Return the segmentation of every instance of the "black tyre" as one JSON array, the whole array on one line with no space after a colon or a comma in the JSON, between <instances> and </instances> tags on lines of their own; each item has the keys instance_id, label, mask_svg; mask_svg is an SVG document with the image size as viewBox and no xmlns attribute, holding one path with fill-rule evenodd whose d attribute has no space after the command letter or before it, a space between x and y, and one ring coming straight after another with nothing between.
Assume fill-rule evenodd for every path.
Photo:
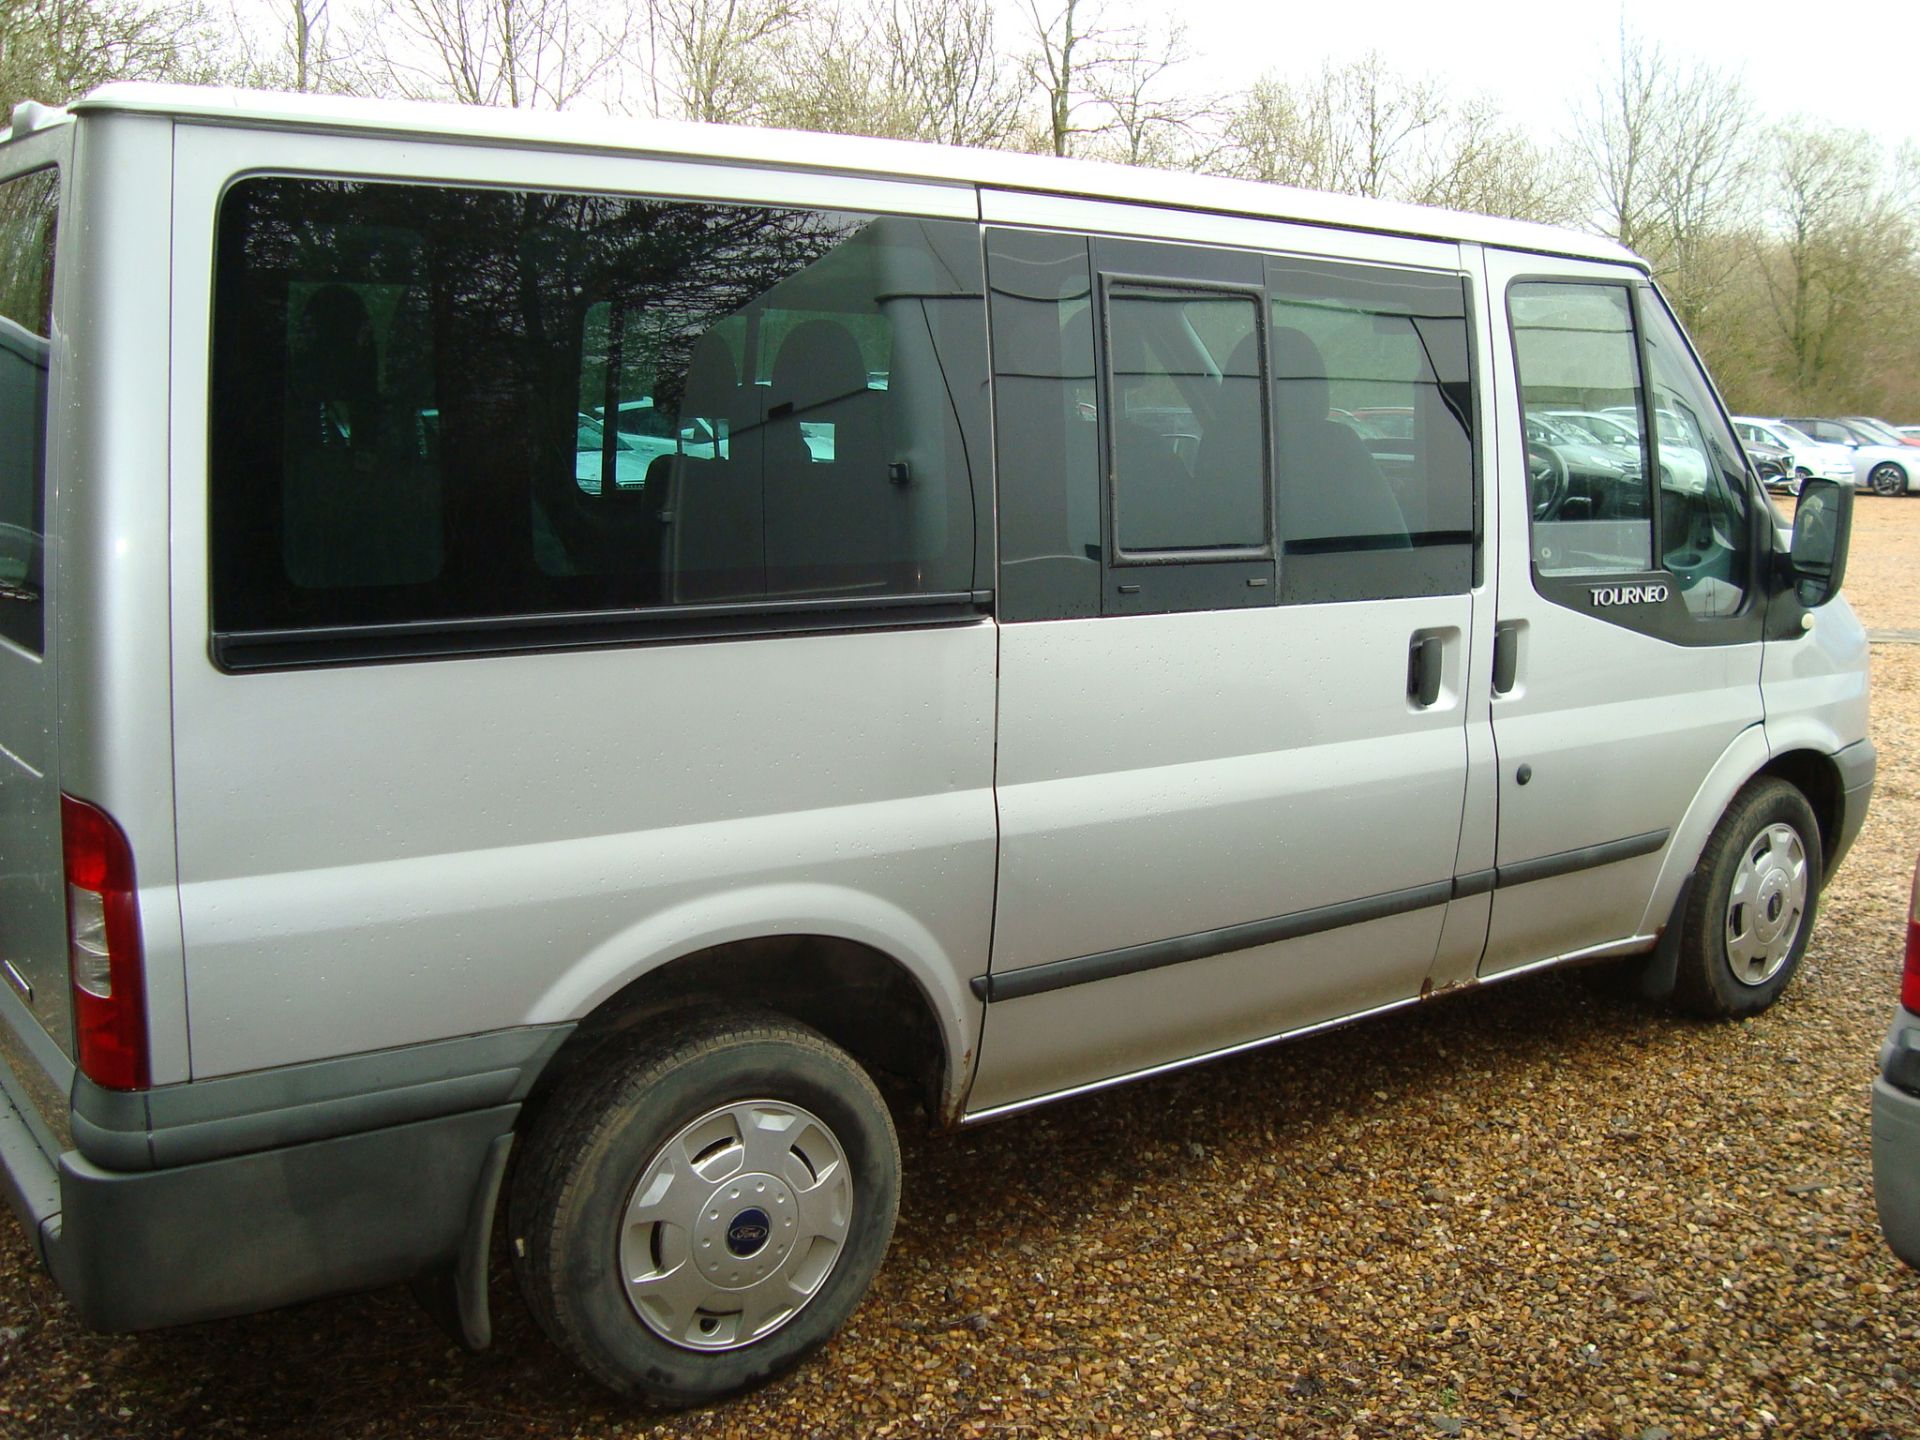
<instances>
[{"instance_id":1,"label":"black tyre","mask_svg":"<svg viewBox=\"0 0 1920 1440\"><path fill-rule=\"evenodd\" d=\"M809 1029L775 1018L732 1017L633 1038L604 1049L549 1097L534 1120L514 1180L509 1212L516 1274L533 1314L556 1345L613 1389L674 1407L707 1403L756 1385L795 1365L830 1336L858 1304L887 1249L899 1202L899 1151L890 1116L873 1083L848 1055Z\"/></svg>"},{"instance_id":2,"label":"black tyre","mask_svg":"<svg viewBox=\"0 0 1920 1440\"><path fill-rule=\"evenodd\" d=\"M1907 475L1900 465L1890 460L1876 465L1869 472L1869 484L1875 494L1888 497L1904 495L1907 488Z\"/></svg>"},{"instance_id":3,"label":"black tyre","mask_svg":"<svg viewBox=\"0 0 1920 1440\"><path fill-rule=\"evenodd\" d=\"M1772 1005L1790 981L1805 950L1815 919L1824 859L1815 815L1799 790L1783 781L1765 778L1748 786L1731 804L1703 850L1685 912L1674 998L1681 1009L1704 1018L1728 1018L1757 1014Z\"/></svg>"}]
</instances>

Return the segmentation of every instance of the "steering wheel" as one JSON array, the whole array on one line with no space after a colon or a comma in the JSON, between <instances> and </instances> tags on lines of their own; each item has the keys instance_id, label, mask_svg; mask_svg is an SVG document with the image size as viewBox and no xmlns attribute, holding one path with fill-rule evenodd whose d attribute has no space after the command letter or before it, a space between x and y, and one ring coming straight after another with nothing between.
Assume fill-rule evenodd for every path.
<instances>
[{"instance_id":1,"label":"steering wheel","mask_svg":"<svg viewBox=\"0 0 1920 1440\"><path fill-rule=\"evenodd\" d=\"M1552 446L1539 442L1529 442L1527 446L1527 464L1532 515L1535 520L1549 519L1557 513L1566 497L1569 486L1569 472L1565 460Z\"/></svg>"}]
</instances>

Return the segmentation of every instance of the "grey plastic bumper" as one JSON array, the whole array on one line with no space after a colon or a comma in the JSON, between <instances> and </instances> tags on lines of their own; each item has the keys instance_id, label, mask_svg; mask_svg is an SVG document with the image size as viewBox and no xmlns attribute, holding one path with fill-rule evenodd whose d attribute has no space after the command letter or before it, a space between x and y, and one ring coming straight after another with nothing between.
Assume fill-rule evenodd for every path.
<instances>
[{"instance_id":1,"label":"grey plastic bumper","mask_svg":"<svg viewBox=\"0 0 1920 1440\"><path fill-rule=\"evenodd\" d=\"M100 1330L136 1330L247 1313L324 1295L390 1284L456 1261L484 1166L496 1138L511 1131L519 1106L505 1107L189 1166L135 1173L104 1172L71 1151L59 1163L61 1214L44 1229L45 1258L57 1282L85 1322Z\"/></svg>"},{"instance_id":2,"label":"grey plastic bumper","mask_svg":"<svg viewBox=\"0 0 1920 1440\"><path fill-rule=\"evenodd\" d=\"M115 1094L76 1080L72 1117L77 1148L52 1157L0 1083L0 1187L59 1285L86 1323L106 1331L138 1330L247 1313L318 1297L429 1276L451 1279L452 1330L471 1344L485 1343L484 1244L519 1104L570 1026L483 1036L136 1094Z\"/></svg>"},{"instance_id":3,"label":"grey plastic bumper","mask_svg":"<svg viewBox=\"0 0 1920 1440\"><path fill-rule=\"evenodd\" d=\"M1872 1113L1872 1154L1875 1200L1882 1229L1892 1250L1908 1264L1920 1269L1920 1096L1906 1093L1879 1077L1874 1083Z\"/></svg>"}]
</instances>

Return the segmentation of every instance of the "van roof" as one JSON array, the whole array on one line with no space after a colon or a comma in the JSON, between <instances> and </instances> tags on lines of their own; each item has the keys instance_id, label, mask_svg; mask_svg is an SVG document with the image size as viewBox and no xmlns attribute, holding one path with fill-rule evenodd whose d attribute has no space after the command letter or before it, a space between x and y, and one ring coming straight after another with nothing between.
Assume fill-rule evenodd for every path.
<instances>
[{"instance_id":1,"label":"van roof","mask_svg":"<svg viewBox=\"0 0 1920 1440\"><path fill-rule=\"evenodd\" d=\"M164 114L189 122L339 131L343 133L427 135L450 140L699 159L952 184L1156 206L1493 246L1645 266L1615 242L1553 226L1221 177L917 142L596 115L144 83L116 83L101 87L68 107L70 114L121 112ZM57 123L59 112L47 111L36 124Z\"/></svg>"}]
</instances>

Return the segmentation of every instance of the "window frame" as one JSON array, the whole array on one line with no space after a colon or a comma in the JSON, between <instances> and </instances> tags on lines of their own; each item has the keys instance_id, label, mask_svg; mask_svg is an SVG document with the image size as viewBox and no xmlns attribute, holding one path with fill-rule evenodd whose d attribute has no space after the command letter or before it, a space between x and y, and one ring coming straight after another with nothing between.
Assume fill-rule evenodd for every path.
<instances>
[{"instance_id":1,"label":"window frame","mask_svg":"<svg viewBox=\"0 0 1920 1440\"><path fill-rule=\"evenodd\" d=\"M0 187L49 173L53 176L53 230L46 301L46 335L34 330L31 337L47 346L38 433L33 439L36 454L30 514L38 563L37 584L19 587L32 592L30 600L12 596L5 601L6 624L0 627L0 642L30 656L44 659L49 647L49 603L54 587L52 456L55 418L59 411L54 364L57 300L70 199L67 184L71 146L67 126L49 135L45 144L35 144L40 136L25 136L17 153L6 157L16 164L0 173ZM27 577L34 578L34 565L30 562Z\"/></svg>"},{"instance_id":2,"label":"window frame","mask_svg":"<svg viewBox=\"0 0 1920 1440\"><path fill-rule=\"evenodd\" d=\"M1099 297L1097 367L1105 496L1104 514L1108 567L1213 565L1240 562L1276 561L1277 554L1271 387L1270 328L1266 314L1267 302L1262 288L1239 283L1181 279L1101 271L1095 276ZM1116 291L1201 298L1224 296L1243 298L1252 304L1258 356L1262 526L1265 540L1260 545L1131 550L1124 548L1119 537L1122 510L1114 431L1119 415L1119 394L1111 360L1114 354L1112 301Z\"/></svg>"},{"instance_id":3,"label":"window frame","mask_svg":"<svg viewBox=\"0 0 1920 1440\"><path fill-rule=\"evenodd\" d=\"M1532 506L1526 504L1528 569L1535 593L1548 602L1654 638L1693 648L1744 643L1762 638L1768 605L1766 580L1769 533L1763 517L1770 508L1752 498L1761 492L1750 461L1741 450L1749 499L1746 596L1740 609L1730 616L1697 616L1686 604L1672 572L1662 562L1665 555L1661 507L1658 502L1659 433L1655 425L1645 304L1659 303L1684 347L1683 354L1701 381L1708 400L1732 432L1731 414L1687 333L1648 276L1641 272L1610 275L1556 273L1543 270L1509 276L1502 299L1506 319L1504 342L1515 380L1509 410L1518 420L1521 451L1524 458L1526 412L1525 389L1513 311L1514 291L1529 284L1608 286L1626 291L1632 331L1647 482L1651 567L1647 570L1543 574L1534 558ZM1649 585L1664 586L1668 593L1660 602L1595 607L1594 590ZM1524 491L1526 470L1523 457L1515 483Z\"/></svg>"}]
</instances>

